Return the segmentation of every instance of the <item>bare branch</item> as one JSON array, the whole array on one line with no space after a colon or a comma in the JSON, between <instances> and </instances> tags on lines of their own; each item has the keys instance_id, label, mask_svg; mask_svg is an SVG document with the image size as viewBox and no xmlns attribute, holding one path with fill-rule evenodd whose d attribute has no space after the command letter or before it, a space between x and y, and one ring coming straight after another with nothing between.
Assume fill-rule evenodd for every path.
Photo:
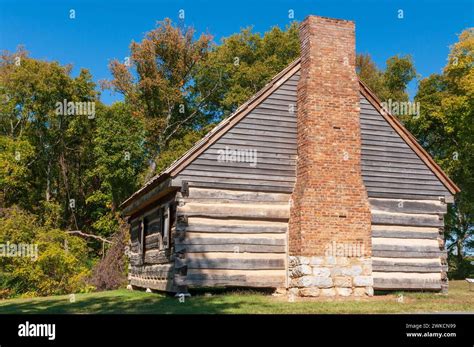
<instances>
[{"instance_id":1,"label":"bare branch","mask_svg":"<svg viewBox=\"0 0 474 347\"><path fill-rule=\"evenodd\" d=\"M98 240L103 241L101 242L112 244L112 242L102 237L96 235L90 234L85 233L79 230L73 230L71 231L66 231L66 233L71 234L77 234L84 237L97 239Z\"/></svg>"}]
</instances>

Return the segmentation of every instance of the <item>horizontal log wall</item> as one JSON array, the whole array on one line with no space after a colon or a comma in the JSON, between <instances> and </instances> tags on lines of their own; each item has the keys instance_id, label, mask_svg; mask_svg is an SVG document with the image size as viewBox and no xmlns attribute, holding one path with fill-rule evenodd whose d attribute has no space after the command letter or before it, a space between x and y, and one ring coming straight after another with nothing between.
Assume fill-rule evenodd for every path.
<instances>
[{"instance_id":1,"label":"horizontal log wall","mask_svg":"<svg viewBox=\"0 0 474 347\"><path fill-rule=\"evenodd\" d=\"M289 194L248 191L226 190L190 186L188 196L181 196L177 212L178 220L175 244L177 254L175 262L176 273L175 282L177 286L198 287L216 286L273 287L284 287L286 282L286 264L287 230L289 214Z\"/></svg>"},{"instance_id":2,"label":"horizontal log wall","mask_svg":"<svg viewBox=\"0 0 474 347\"><path fill-rule=\"evenodd\" d=\"M408 200L388 198L369 198L372 210L372 266L374 281L374 289L383 290L442 290L447 288L447 273L446 254L443 236L443 216L446 211L446 204L438 200Z\"/></svg>"}]
</instances>

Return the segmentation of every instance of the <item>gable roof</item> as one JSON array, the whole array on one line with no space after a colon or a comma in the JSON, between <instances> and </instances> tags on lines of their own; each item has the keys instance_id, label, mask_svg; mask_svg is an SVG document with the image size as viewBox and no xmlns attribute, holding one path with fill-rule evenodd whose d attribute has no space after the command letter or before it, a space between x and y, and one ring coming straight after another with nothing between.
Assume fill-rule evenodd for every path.
<instances>
[{"instance_id":1,"label":"gable roof","mask_svg":"<svg viewBox=\"0 0 474 347\"><path fill-rule=\"evenodd\" d=\"M219 139L230 129L256 107L300 69L300 59L298 58L278 74L258 92L242 105L232 114L227 118L222 121L208 133L183 155L175 161L166 169L152 178L141 188L134 193L119 206L122 208L126 206L137 197L143 195L165 179L176 176L179 173L211 145ZM456 185L443 171L417 141L415 137L406 129L398 119L383 109L380 101L370 89L359 78L360 91L367 99L380 113L396 132L420 158L452 194L456 194L460 189Z\"/></svg>"}]
</instances>

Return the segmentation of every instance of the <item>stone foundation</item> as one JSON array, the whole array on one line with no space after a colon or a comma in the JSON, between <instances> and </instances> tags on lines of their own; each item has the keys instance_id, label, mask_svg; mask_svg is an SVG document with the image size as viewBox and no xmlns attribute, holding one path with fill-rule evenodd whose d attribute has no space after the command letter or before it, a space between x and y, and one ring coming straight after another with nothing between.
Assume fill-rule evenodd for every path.
<instances>
[{"instance_id":1,"label":"stone foundation","mask_svg":"<svg viewBox=\"0 0 474 347\"><path fill-rule=\"evenodd\" d=\"M373 296L372 262L370 258L340 257L328 256L319 256L307 257L301 256L289 256L289 293L294 295L308 297L354 297Z\"/></svg>"}]
</instances>

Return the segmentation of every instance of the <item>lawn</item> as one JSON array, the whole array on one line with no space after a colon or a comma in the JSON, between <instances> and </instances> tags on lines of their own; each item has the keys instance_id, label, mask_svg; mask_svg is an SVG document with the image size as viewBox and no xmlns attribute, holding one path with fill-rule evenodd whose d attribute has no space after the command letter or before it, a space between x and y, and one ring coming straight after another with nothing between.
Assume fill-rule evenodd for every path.
<instances>
[{"instance_id":1,"label":"lawn","mask_svg":"<svg viewBox=\"0 0 474 347\"><path fill-rule=\"evenodd\" d=\"M448 295L432 293L403 293L403 302L397 302L397 298L400 293L393 293L355 300L341 299L334 299L330 301L318 299L300 299L290 302L287 297L280 297L253 291L244 291L198 292L181 303L177 298L161 294L136 291L118 290L84 294L77 294L75 302L71 303L68 296L59 296L29 299L13 299L0 301L0 314L23 313L76 313L83 314L87 313L108 314L142 313L149 314L170 314L174 313L189 314L205 313L210 314L220 313L229 314L285 314L298 313L302 314L349 313L407 313L450 312L467 312L474 313L474 291L469 291L468 283L464 281L451 281Z\"/></svg>"}]
</instances>

